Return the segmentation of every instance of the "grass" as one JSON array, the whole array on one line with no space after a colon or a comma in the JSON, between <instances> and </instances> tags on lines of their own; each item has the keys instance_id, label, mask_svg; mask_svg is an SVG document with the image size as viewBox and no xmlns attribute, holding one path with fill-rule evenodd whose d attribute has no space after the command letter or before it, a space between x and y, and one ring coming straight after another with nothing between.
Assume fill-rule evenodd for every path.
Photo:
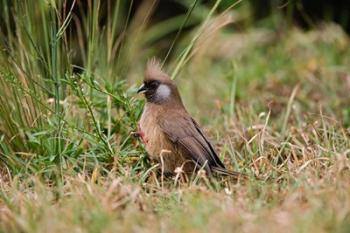
<instances>
[{"instance_id":1,"label":"grass","mask_svg":"<svg viewBox=\"0 0 350 233\"><path fill-rule=\"evenodd\" d=\"M209 179L200 173L186 182L181 178L164 178L157 173L157 166L149 161L141 143L129 134L135 129L144 101L135 94L136 83L140 83L146 60L152 55L169 31L164 31L164 22L149 24L153 5L146 0L131 19L128 4L108 2L108 13L104 15L106 5L88 0L88 10L79 17L71 6L64 8L61 1L54 5L42 0L35 6L29 2L3 1L0 64L0 232L266 232L348 232L350 227L350 160L350 114L348 94L350 90L350 40L337 25L324 25L307 32L294 27L277 30L270 22L266 28L250 26L237 30L237 20L243 20L249 12L247 5L219 14L214 10L218 5L209 6L186 3L188 13L168 21L174 31L185 29L184 20L195 27L169 44L173 49L164 66L167 71L175 76L185 104L194 117L199 120L220 153L220 157L229 168L249 174L251 180L237 183L225 178ZM11 19L8 8L19 16ZM99 24L101 18L107 18L105 26ZM231 15L232 11L240 15L236 18Z\"/></svg>"}]
</instances>

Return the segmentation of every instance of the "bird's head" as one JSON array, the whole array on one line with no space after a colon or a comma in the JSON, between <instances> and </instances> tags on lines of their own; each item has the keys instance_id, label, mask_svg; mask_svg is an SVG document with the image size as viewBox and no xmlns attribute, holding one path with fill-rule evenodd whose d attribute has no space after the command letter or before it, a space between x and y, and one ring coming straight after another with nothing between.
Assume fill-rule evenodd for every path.
<instances>
[{"instance_id":1,"label":"bird's head","mask_svg":"<svg viewBox=\"0 0 350 233\"><path fill-rule=\"evenodd\" d=\"M182 103L177 89L175 84L166 73L163 72L160 66L159 62L154 59L148 62L145 74L143 83L140 87L137 92L145 95L147 102L159 104L170 103L168 102L178 101Z\"/></svg>"}]
</instances>

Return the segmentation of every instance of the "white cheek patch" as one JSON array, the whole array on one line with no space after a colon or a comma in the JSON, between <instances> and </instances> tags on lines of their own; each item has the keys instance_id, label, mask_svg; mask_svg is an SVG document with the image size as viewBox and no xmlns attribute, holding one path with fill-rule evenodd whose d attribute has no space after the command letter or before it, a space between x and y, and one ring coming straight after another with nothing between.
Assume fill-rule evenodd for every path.
<instances>
[{"instance_id":1,"label":"white cheek patch","mask_svg":"<svg viewBox=\"0 0 350 233\"><path fill-rule=\"evenodd\" d=\"M163 84L159 85L158 89L157 87L156 95L158 99L167 99L170 95L171 91L169 87L167 85Z\"/></svg>"}]
</instances>

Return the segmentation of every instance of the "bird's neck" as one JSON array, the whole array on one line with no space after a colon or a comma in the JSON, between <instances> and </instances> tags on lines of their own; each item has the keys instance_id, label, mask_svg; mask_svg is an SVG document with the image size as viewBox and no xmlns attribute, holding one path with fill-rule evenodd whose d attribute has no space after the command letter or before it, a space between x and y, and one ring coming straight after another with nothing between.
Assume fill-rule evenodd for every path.
<instances>
[{"instance_id":1,"label":"bird's neck","mask_svg":"<svg viewBox=\"0 0 350 233\"><path fill-rule=\"evenodd\" d=\"M157 96L155 95L146 96L147 102L147 103L164 106L171 107L182 107L184 106L181 98L178 92L174 91L176 92L172 92L171 96L170 96L166 98L157 98Z\"/></svg>"},{"instance_id":2,"label":"bird's neck","mask_svg":"<svg viewBox=\"0 0 350 233\"><path fill-rule=\"evenodd\" d=\"M147 99L146 105L145 107L157 109L164 111L171 109L178 109L185 110L185 108L182 101L180 97L176 98L169 98L168 100L158 101L148 101Z\"/></svg>"}]
</instances>

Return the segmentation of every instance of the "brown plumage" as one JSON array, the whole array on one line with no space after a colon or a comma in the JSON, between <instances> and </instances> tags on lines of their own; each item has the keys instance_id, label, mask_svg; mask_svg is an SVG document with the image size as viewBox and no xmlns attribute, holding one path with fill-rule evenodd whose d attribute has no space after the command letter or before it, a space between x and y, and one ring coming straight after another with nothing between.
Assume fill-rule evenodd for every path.
<instances>
[{"instance_id":1,"label":"brown plumage","mask_svg":"<svg viewBox=\"0 0 350 233\"><path fill-rule=\"evenodd\" d=\"M182 167L185 173L190 174L199 169L203 168L209 176L213 173L219 173L237 177L243 175L239 173L228 171L220 160L215 150L194 119L188 113L183 104L175 83L161 69L158 63L153 59L147 66L145 73L144 82L138 91L144 93L147 100L139 124L140 134L145 144L145 148L151 159L160 162L165 173L173 173L177 167Z\"/></svg>"}]
</instances>

